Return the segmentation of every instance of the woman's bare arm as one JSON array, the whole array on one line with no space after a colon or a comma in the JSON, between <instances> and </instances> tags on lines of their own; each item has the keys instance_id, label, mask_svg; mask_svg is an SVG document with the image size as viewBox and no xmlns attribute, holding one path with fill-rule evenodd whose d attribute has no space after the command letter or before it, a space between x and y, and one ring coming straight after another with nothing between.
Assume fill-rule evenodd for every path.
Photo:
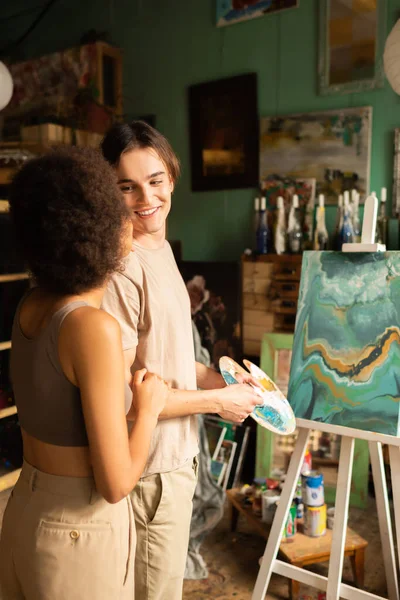
<instances>
[{"instance_id":1,"label":"woman's bare arm","mask_svg":"<svg viewBox=\"0 0 400 600\"><path fill-rule=\"evenodd\" d=\"M68 352L73 366L76 383L80 389L84 416L89 442L89 448L97 489L109 503L117 502L129 494L142 474L148 455L151 437L167 395L167 386L157 377L145 377L144 372L138 373L135 390L137 402L137 418L129 436L127 431L124 399L125 371L120 328L118 322L104 311L86 308L72 312L68 319L69 337L68 331L64 331L63 339L68 340Z\"/></svg>"}]
</instances>

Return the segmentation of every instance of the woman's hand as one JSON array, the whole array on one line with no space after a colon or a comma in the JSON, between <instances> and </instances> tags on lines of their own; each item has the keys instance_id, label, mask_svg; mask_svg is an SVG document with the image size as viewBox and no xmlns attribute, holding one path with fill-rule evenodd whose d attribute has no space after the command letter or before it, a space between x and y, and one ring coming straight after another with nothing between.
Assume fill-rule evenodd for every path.
<instances>
[{"instance_id":1,"label":"woman's hand","mask_svg":"<svg viewBox=\"0 0 400 600\"><path fill-rule=\"evenodd\" d=\"M160 377L152 373L147 372L147 369L142 369L135 372L132 385L133 397L133 402L137 416L144 414L151 416L157 419L165 406L170 389L167 383Z\"/></svg>"}]
</instances>

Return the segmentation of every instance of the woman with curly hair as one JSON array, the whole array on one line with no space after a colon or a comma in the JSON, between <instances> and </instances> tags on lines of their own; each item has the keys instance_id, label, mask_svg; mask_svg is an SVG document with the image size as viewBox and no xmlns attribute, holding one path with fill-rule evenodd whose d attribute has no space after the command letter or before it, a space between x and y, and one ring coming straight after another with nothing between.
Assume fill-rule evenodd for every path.
<instances>
[{"instance_id":1,"label":"woman with curly hair","mask_svg":"<svg viewBox=\"0 0 400 600\"><path fill-rule=\"evenodd\" d=\"M11 188L10 209L18 243L36 285L22 300L16 314L12 333L11 374L23 439L24 462L21 474L6 508L0 545L0 582L6 600L132 600L134 587L135 526L129 494L141 475L147 459L152 434L167 397L168 387L161 379L143 370L136 372L133 384L134 396L126 380L119 323L100 308L105 285L130 249L132 236L130 217L117 184L115 172L95 150L64 148L30 161L17 174ZM131 433L127 430L126 413L133 410L136 417Z\"/></svg>"}]
</instances>

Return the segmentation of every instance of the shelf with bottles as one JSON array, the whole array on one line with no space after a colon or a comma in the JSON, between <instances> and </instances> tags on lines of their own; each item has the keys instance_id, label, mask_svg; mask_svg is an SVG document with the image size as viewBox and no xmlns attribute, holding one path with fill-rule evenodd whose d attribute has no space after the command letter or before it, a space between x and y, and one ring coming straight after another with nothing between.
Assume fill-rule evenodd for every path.
<instances>
[{"instance_id":1,"label":"shelf with bottles","mask_svg":"<svg viewBox=\"0 0 400 600\"><path fill-rule=\"evenodd\" d=\"M15 312L20 299L29 287L30 283L29 274L24 271L24 266L15 250L9 211L9 203L7 199L7 189L2 189L3 199L0 200L0 312L2 316L0 327L0 492L13 487L18 479L22 462L22 443L17 414L17 408L14 403L9 376L9 364L11 344L11 331ZM5 168L0 165L0 184L5 178Z\"/></svg>"},{"instance_id":2,"label":"shelf with bottles","mask_svg":"<svg viewBox=\"0 0 400 600\"><path fill-rule=\"evenodd\" d=\"M338 195L337 214L333 235L329 236L326 224L325 199L321 193L318 197L315 213L315 223L313 211L299 204L299 200L296 194L293 195L289 208L283 197L279 196L276 201L276 207L269 207L265 202L265 198L255 198L254 227L254 247L253 254L260 255L266 255L276 253L281 256L294 255L301 255L304 250L330 250L341 251L343 243L359 243L361 239L360 194L355 188ZM382 188L377 220L376 235L376 242L388 246L388 236L389 220L387 215L386 188ZM371 192L375 197L377 193Z\"/></svg>"}]
</instances>

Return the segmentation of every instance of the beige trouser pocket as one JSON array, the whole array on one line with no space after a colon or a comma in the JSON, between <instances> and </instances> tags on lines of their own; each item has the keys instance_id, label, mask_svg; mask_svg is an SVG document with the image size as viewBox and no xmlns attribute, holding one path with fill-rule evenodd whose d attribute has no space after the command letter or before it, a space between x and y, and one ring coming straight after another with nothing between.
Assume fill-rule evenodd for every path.
<instances>
[{"instance_id":1,"label":"beige trouser pocket","mask_svg":"<svg viewBox=\"0 0 400 600\"><path fill-rule=\"evenodd\" d=\"M140 480L131 495L136 524L137 542L135 569L135 599L140 600L180 600L182 596L182 588L188 547L190 524L192 512L192 501L197 481L197 460L189 461L181 468L171 472L151 475Z\"/></svg>"},{"instance_id":2,"label":"beige trouser pocket","mask_svg":"<svg viewBox=\"0 0 400 600\"><path fill-rule=\"evenodd\" d=\"M37 487L19 481L5 512L0 545L0 578L4 600L133 600L135 546L136 542L135 527L131 501L128 497L114 505L109 504L94 491L88 491L84 481L80 482L71 477L71 495L58 493L56 480L65 478L54 478L54 489L51 476L46 476L47 489L40 488L40 476ZM60 492L69 491L69 480Z\"/></svg>"}]
</instances>

